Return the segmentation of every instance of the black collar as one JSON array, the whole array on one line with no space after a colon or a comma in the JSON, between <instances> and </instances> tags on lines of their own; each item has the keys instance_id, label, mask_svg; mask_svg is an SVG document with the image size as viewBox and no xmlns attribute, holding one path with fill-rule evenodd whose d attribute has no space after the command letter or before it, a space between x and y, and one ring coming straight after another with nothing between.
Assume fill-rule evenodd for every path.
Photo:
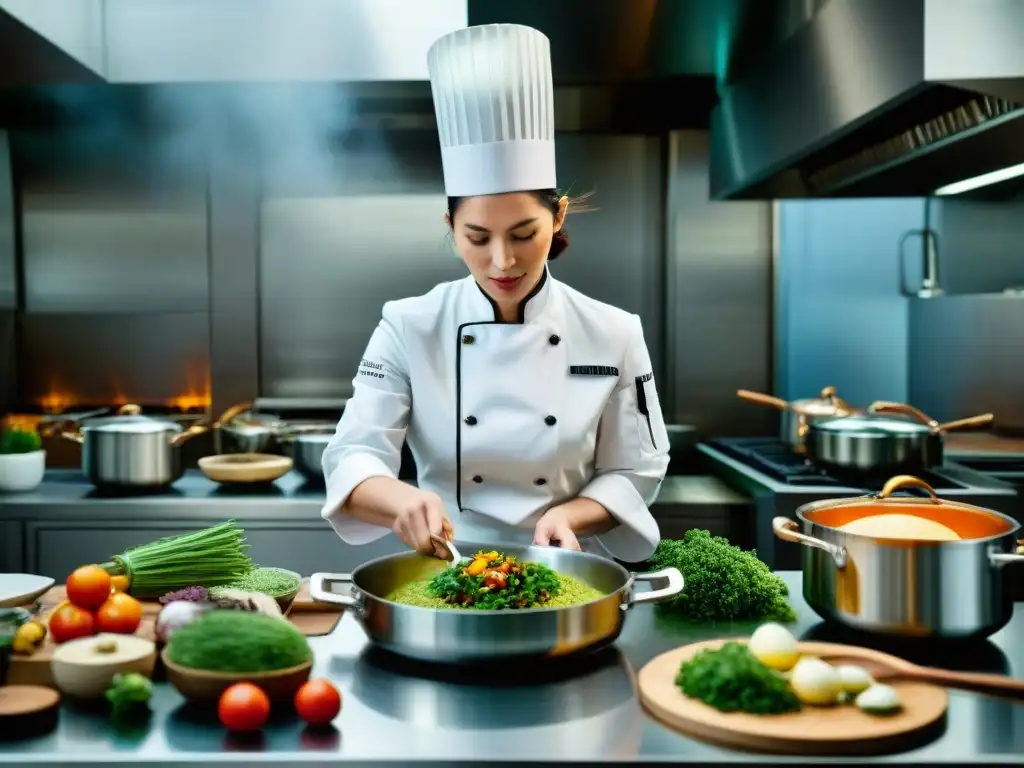
<instances>
[{"instance_id":1,"label":"black collar","mask_svg":"<svg viewBox=\"0 0 1024 768\"><path fill-rule=\"evenodd\" d=\"M521 324L525 323L526 312L528 304L539 295L548 279L548 269L545 267L543 274L534 287L529 293L520 303L517 309L517 315L516 324ZM477 282L475 285L491 306L494 314L494 322L500 322L499 308L497 304Z\"/></svg>"}]
</instances>

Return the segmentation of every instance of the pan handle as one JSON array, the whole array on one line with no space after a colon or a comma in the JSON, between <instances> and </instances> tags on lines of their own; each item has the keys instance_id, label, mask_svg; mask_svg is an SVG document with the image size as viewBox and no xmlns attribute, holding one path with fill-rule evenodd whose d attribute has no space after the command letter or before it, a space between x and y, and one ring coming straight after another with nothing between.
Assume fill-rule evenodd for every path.
<instances>
[{"instance_id":1,"label":"pan handle","mask_svg":"<svg viewBox=\"0 0 1024 768\"><path fill-rule=\"evenodd\" d=\"M251 401L236 404L226 409L211 427L217 429L230 422L244 412L252 410L254 403Z\"/></svg>"},{"instance_id":2,"label":"pan handle","mask_svg":"<svg viewBox=\"0 0 1024 768\"><path fill-rule=\"evenodd\" d=\"M907 404L885 401L876 401L869 406L868 411L871 413L890 413L903 414L914 418L921 423L935 430L940 427L939 422L913 406Z\"/></svg>"},{"instance_id":3,"label":"pan handle","mask_svg":"<svg viewBox=\"0 0 1024 768\"><path fill-rule=\"evenodd\" d=\"M784 517L775 517L772 523L774 533L781 540L819 549L827 553L832 557L837 569L845 568L847 560L847 552L844 548L807 535L800 532L796 522Z\"/></svg>"},{"instance_id":4,"label":"pan handle","mask_svg":"<svg viewBox=\"0 0 1024 768\"><path fill-rule=\"evenodd\" d=\"M636 605L647 603L657 603L678 595L684 589L685 581L680 570L674 567L668 567L654 572L633 573L630 577L631 588L629 589L627 599L621 606L624 611ZM663 588L640 593L635 593L631 586L637 582L652 582L662 580L667 581L667 585Z\"/></svg>"},{"instance_id":5,"label":"pan handle","mask_svg":"<svg viewBox=\"0 0 1024 768\"><path fill-rule=\"evenodd\" d=\"M358 617L362 617L364 609L363 602L357 591L356 596L332 592L329 587L334 584L352 584L352 574L344 574L316 573L311 576L309 591L311 599L318 602L342 606L353 611Z\"/></svg>"},{"instance_id":6,"label":"pan handle","mask_svg":"<svg viewBox=\"0 0 1024 768\"><path fill-rule=\"evenodd\" d=\"M197 424L191 426L186 430L174 436L170 441L170 446L178 447L191 439L210 430L210 426Z\"/></svg>"},{"instance_id":7,"label":"pan handle","mask_svg":"<svg viewBox=\"0 0 1024 768\"><path fill-rule=\"evenodd\" d=\"M994 420L994 414L990 413L986 413L939 424L935 431L943 432L974 427L981 427L990 425Z\"/></svg>"},{"instance_id":8,"label":"pan handle","mask_svg":"<svg viewBox=\"0 0 1024 768\"><path fill-rule=\"evenodd\" d=\"M765 394L742 389L737 390L737 396L742 399L752 403L774 407L780 410L788 410L790 406L789 402L780 398Z\"/></svg>"}]
</instances>

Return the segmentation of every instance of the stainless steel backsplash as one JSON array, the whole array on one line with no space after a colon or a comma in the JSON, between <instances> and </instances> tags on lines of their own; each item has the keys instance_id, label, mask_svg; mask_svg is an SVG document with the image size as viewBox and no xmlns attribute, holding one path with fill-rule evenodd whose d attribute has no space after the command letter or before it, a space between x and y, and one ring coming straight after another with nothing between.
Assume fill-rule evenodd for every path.
<instances>
[{"instance_id":1,"label":"stainless steel backsplash","mask_svg":"<svg viewBox=\"0 0 1024 768\"><path fill-rule=\"evenodd\" d=\"M443 219L445 202L436 133L418 127L329 137L324 145L294 118L281 143L264 133L238 137L122 135L101 120L86 136L76 128L12 134L24 293L10 325L22 351L15 383L20 404L127 401L194 405L208 400L214 412L242 399L344 397L385 300L427 292L435 283L464 276L465 267L451 249ZM733 397L736 387L770 388L772 237L770 204L707 202L707 137L697 131L658 136L563 132L558 136L559 182L571 194L594 192L588 203L598 210L569 216L571 248L551 269L557 278L596 298L641 315L668 420L694 423L705 433L752 433L770 429L770 419L738 413ZM3 186L0 182L0 258L4 252ZM203 112L204 131L218 122Z\"/></svg>"}]
</instances>

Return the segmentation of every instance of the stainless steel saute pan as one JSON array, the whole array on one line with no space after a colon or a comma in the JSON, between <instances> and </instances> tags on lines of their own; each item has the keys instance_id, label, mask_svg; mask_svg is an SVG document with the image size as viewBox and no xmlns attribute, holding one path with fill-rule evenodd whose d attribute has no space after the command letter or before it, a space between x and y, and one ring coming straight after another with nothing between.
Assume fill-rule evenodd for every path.
<instances>
[{"instance_id":1,"label":"stainless steel saute pan","mask_svg":"<svg viewBox=\"0 0 1024 768\"><path fill-rule=\"evenodd\" d=\"M856 411L837 395L835 387L830 386L823 389L818 398L808 398L792 401L788 401L769 395L742 389L737 391L737 396L748 402L764 405L778 409L781 415L780 430L780 438L796 452L803 452L805 439L809 425L828 419L833 419L854 414Z\"/></svg>"},{"instance_id":2,"label":"stainless steel saute pan","mask_svg":"<svg viewBox=\"0 0 1024 768\"><path fill-rule=\"evenodd\" d=\"M309 591L314 600L344 606L361 622L371 642L399 655L431 662L474 662L530 656L564 656L592 650L613 642L621 632L629 607L658 602L679 594L685 585L682 574L675 567L649 573L631 573L615 562L594 554L540 546L504 546L497 549L525 561L540 562L560 573L573 576L605 593L604 597L585 604L562 607L496 611L468 609L438 609L395 604L383 597L408 582L428 577L448 566L444 561L412 552L385 556L362 565L350 574L313 574ZM637 582L665 582L665 587L647 592L636 592ZM466 545L463 551L490 550L494 545ZM350 595L332 590L336 585L350 585Z\"/></svg>"}]
</instances>

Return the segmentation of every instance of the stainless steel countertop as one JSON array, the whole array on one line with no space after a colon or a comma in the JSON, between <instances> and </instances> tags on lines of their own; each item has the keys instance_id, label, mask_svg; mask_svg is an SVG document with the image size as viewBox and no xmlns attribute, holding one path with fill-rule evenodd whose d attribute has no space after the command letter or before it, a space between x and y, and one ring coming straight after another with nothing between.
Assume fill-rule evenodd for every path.
<instances>
[{"instance_id":1,"label":"stainless steel countertop","mask_svg":"<svg viewBox=\"0 0 1024 768\"><path fill-rule=\"evenodd\" d=\"M42 484L32 492L0 495L0 520L82 519L85 514L91 520L112 520L144 516L148 518L167 517L183 520L199 520L229 516L240 520L293 519L317 520L325 497L323 488L308 484L298 473L291 472L266 489L257 490L244 486L222 486L209 480L199 470L190 470L171 488L159 494L119 496L99 493L77 470L48 470ZM670 515L672 507L751 504L749 498L733 490L711 475L667 477L653 509Z\"/></svg>"},{"instance_id":2,"label":"stainless steel countertop","mask_svg":"<svg viewBox=\"0 0 1024 768\"><path fill-rule=\"evenodd\" d=\"M0 761L54 767L71 765L157 763L163 766L184 766L220 761L286 766L298 763L399 766L415 763L479 765L519 764L526 761L650 764L687 763L757 763L767 758L712 747L676 734L643 715L634 693L634 673L653 657L676 646L708 638L750 634L751 624L680 628L659 620L651 607L632 610L617 646L577 664L560 661L557 679L514 667L499 675L474 674L469 681L435 673L423 665L399 664L369 652L361 627L346 615L331 636L311 640L317 657L314 676L331 678L341 689L345 703L334 733L315 737L291 719L272 724L256 742L229 738L212 718L195 713L167 684L157 684L149 729L136 735L116 735L101 714L65 709L58 732L34 741L0 746ZM829 759L830 764L918 763L1024 763L1024 706L951 691L947 731L936 742L898 756L862 759ZM1019 605L1011 623L988 642L955 651L930 641L901 652L909 660L956 669L972 669L1024 676L1024 606ZM821 624L799 595L799 573L783 573L794 592L793 602L800 618L793 631L800 637L843 642L858 641ZM820 758L771 758L771 762L818 762Z\"/></svg>"}]
</instances>

